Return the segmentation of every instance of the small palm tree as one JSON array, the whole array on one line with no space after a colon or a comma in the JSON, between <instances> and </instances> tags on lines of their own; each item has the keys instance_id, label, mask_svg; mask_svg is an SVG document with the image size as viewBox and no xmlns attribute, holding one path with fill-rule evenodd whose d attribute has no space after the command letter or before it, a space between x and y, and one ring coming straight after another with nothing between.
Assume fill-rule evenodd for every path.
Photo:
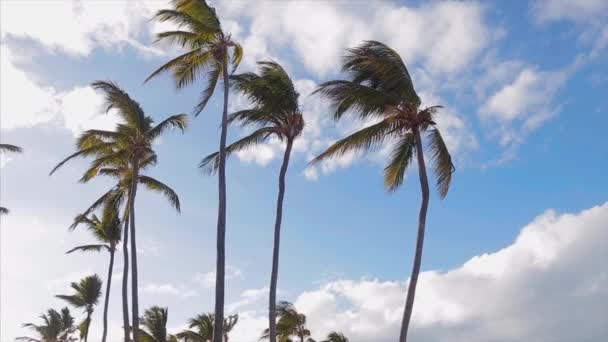
<instances>
[{"instance_id":1,"label":"small palm tree","mask_svg":"<svg viewBox=\"0 0 608 342\"><path fill-rule=\"evenodd\" d=\"M81 338L86 342L88 339L88 334L91 322L91 317L95 307L97 304L101 295L102 280L95 274L82 279L77 283L71 283L71 288L76 292L72 295L57 295L56 297L64 300L76 308L84 309L86 317L79 327L81 334Z\"/></svg>"},{"instance_id":2,"label":"small palm tree","mask_svg":"<svg viewBox=\"0 0 608 342\"><path fill-rule=\"evenodd\" d=\"M323 342L349 342L349 339L343 334L339 332L334 332L336 331L329 333L327 337Z\"/></svg>"},{"instance_id":3,"label":"small palm tree","mask_svg":"<svg viewBox=\"0 0 608 342\"><path fill-rule=\"evenodd\" d=\"M104 250L108 252L110 256L106 286L103 314L103 325L102 342L106 342L108 326L108 313L111 285L116 247L121 239L121 229L117 203L116 201L108 201L104 207L101 220L95 214L90 218L83 215L79 215L70 229L74 229L78 224L84 224L96 239L99 244L82 245L69 250L67 254L77 251L87 252L92 251L98 252Z\"/></svg>"},{"instance_id":4,"label":"small palm tree","mask_svg":"<svg viewBox=\"0 0 608 342\"><path fill-rule=\"evenodd\" d=\"M165 63L148 77L147 81L164 72L171 71L177 88L180 89L200 79L204 79L205 86L194 112L195 116L203 110L213 94L218 83L222 78L224 89L223 110L221 122L221 130L219 148L218 187L217 256L215 294L215 336L212 342L221 342L224 311L225 248L226 212L226 189L225 166L229 85L229 66L232 65L232 72L239 66L243 52L241 45L232 40L231 35L224 32L219 19L214 8L210 7L205 0L173 0L174 8L161 10L156 14L155 19L161 22L170 22L179 26L178 30L163 32L157 35L158 41L169 41L189 51Z\"/></svg>"},{"instance_id":5,"label":"small palm tree","mask_svg":"<svg viewBox=\"0 0 608 342\"><path fill-rule=\"evenodd\" d=\"M20 147L15 145L5 144L0 144L0 153L10 152L15 153L22 153L23 149ZM0 215L4 215L9 213L9 211L7 208L3 207L0 206Z\"/></svg>"},{"instance_id":6,"label":"small palm tree","mask_svg":"<svg viewBox=\"0 0 608 342\"><path fill-rule=\"evenodd\" d=\"M277 340L280 342L292 342L291 336L296 336L299 340L299 342L305 342L311 336L311 332L306 326L306 316L303 314L298 312L293 304L282 300L277 307L277 313L279 318L277 324ZM262 335L261 339L269 338L270 333L269 329L265 329Z\"/></svg>"},{"instance_id":7,"label":"small palm tree","mask_svg":"<svg viewBox=\"0 0 608 342\"><path fill-rule=\"evenodd\" d=\"M304 127L304 120L300 111L298 103L299 95L287 73L278 63L271 61L258 62L260 69L259 74L249 73L231 76L232 87L247 97L252 103L254 107L231 114L228 119L229 124L235 122L245 126L253 126L257 128L254 132L230 145L226 149L227 155L263 142L273 136L286 143L284 155L279 177L279 188L275 221L273 254L271 278L269 292L269 337L271 342L276 342L276 296L283 203L285 191L285 180L294 141L301 133ZM219 151L208 156L201 162L200 166L211 172L215 172L219 167Z\"/></svg>"},{"instance_id":8,"label":"small palm tree","mask_svg":"<svg viewBox=\"0 0 608 342\"><path fill-rule=\"evenodd\" d=\"M135 228L135 198L139 183L143 183L149 188L163 193L171 200L174 207L179 211L179 199L173 190L166 185L152 178L140 174L144 167L154 165L156 161L156 154L152 147L155 141L168 129L177 128L183 132L187 125L187 116L183 114L173 115L155 125L151 117L146 115L140 105L115 83L104 81L97 81L91 86L104 93L107 111L115 109L122 120L117 126L116 131L92 130L85 131L79 138L77 144L77 152L69 156L61 162L52 170L51 174L68 161L77 157L94 157L92 164L81 180L85 181L99 174L105 174L113 176L124 176L115 189L123 196L128 195L127 207L123 219L127 226L127 217L129 223L131 236L132 302L133 338L135 342L139 342L139 314L137 254ZM125 267L123 277L123 303L126 302L126 285L127 268ZM124 323L125 342L129 341L130 330L129 325ZM112 192L108 192L93 204L99 206ZM128 313L123 312L123 322L128 323ZM123 244L127 244L128 236L125 232ZM129 261L126 252L125 261ZM124 190L128 188L128 193Z\"/></svg>"},{"instance_id":9,"label":"small palm tree","mask_svg":"<svg viewBox=\"0 0 608 342\"><path fill-rule=\"evenodd\" d=\"M71 336L75 329L74 324L74 320L70 313L68 308L66 307L59 312L53 309L49 309L46 313L41 315L40 317L44 323L40 325L29 323L23 324L23 327L29 328L37 334L37 338L29 337L19 337L15 339L19 341L38 342L72 342L77 340Z\"/></svg>"},{"instance_id":10,"label":"small palm tree","mask_svg":"<svg viewBox=\"0 0 608 342\"><path fill-rule=\"evenodd\" d=\"M141 325L146 329L140 329L141 342L178 342L177 337L173 335L167 334L166 326L168 318L168 309L154 306L145 311L144 316L140 319Z\"/></svg>"},{"instance_id":11,"label":"small palm tree","mask_svg":"<svg viewBox=\"0 0 608 342\"><path fill-rule=\"evenodd\" d=\"M184 330L176 335L177 338L186 342L211 342L213 337L214 314L210 313L203 313L205 314L200 314L189 320L189 330ZM229 342L229 334L237 323L238 321L238 315L236 314L228 317L223 320L224 331L222 340L225 342Z\"/></svg>"},{"instance_id":12,"label":"small palm tree","mask_svg":"<svg viewBox=\"0 0 608 342\"><path fill-rule=\"evenodd\" d=\"M422 259L425 226L429 197L429 188L421 135L426 133L440 198L444 198L448 192L454 167L448 150L434 120L440 106L420 108L421 101L415 91L412 80L406 67L398 53L382 43L374 41L367 41L360 46L349 50L344 60L342 69L350 79L332 81L321 84L316 92L325 96L333 103L335 120L341 119L346 114L363 119L375 119L379 121L337 142L310 162L314 164L326 159L337 157L352 151L364 151L377 148L390 138L395 140L390 160L384 171L384 180L386 188L390 191L395 191L402 185L406 169L416 156L422 193L422 204L420 209L417 240L414 261L407 295L399 342L406 342L408 329L413 307L415 292Z\"/></svg>"}]
</instances>

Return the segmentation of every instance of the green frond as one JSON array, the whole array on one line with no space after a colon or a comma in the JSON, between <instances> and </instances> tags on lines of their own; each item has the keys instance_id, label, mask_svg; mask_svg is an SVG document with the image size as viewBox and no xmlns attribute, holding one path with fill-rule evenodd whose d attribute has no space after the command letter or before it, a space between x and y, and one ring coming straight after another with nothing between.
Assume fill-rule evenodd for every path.
<instances>
[{"instance_id":1,"label":"green frond","mask_svg":"<svg viewBox=\"0 0 608 342\"><path fill-rule=\"evenodd\" d=\"M76 308L82 308L89 311L92 311L94 306L97 304L101 295L102 282L98 275L94 274L95 275L88 276L82 279L77 283L71 283L71 288L76 292L72 295L56 295L57 298L64 300Z\"/></svg>"},{"instance_id":2,"label":"green frond","mask_svg":"<svg viewBox=\"0 0 608 342\"><path fill-rule=\"evenodd\" d=\"M398 187L402 185L404 178L405 172L410 164L415 153L415 136L413 132L406 132L398 141L393 148L390 161L384 170L384 181L386 188L390 191L394 191L398 189Z\"/></svg>"},{"instance_id":3,"label":"green frond","mask_svg":"<svg viewBox=\"0 0 608 342\"><path fill-rule=\"evenodd\" d=\"M242 60L243 56L243 48L240 44L236 43L233 43L233 50L231 63L232 67L232 73L234 73L240 64Z\"/></svg>"},{"instance_id":4,"label":"green frond","mask_svg":"<svg viewBox=\"0 0 608 342\"><path fill-rule=\"evenodd\" d=\"M15 145L7 144L0 144L0 152L4 152L21 153L23 152L23 149L20 147Z\"/></svg>"},{"instance_id":5,"label":"green frond","mask_svg":"<svg viewBox=\"0 0 608 342\"><path fill-rule=\"evenodd\" d=\"M139 183L144 185L148 189L152 191L159 192L165 196L169 201L174 208L179 212L181 211L179 198L175 191L165 184L151 177L140 175L139 178Z\"/></svg>"},{"instance_id":6,"label":"green frond","mask_svg":"<svg viewBox=\"0 0 608 342\"><path fill-rule=\"evenodd\" d=\"M106 143L97 144L80 150L70 155L55 166L48 175L51 175L66 163L71 160L78 157L84 157L93 156L100 153L105 152L110 145Z\"/></svg>"},{"instance_id":7,"label":"green frond","mask_svg":"<svg viewBox=\"0 0 608 342\"><path fill-rule=\"evenodd\" d=\"M202 112L213 95L220 78L222 70L220 66L216 64L215 66L210 67L207 73L206 84L205 88L201 94L199 101L194 110L194 117L198 116Z\"/></svg>"},{"instance_id":8,"label":"green frond","mask_svg":"<svg viewBox=\"0 0 608 342\"><path fill-rule=\"evenodd\" d=\"M309 162L309 165L313 165L318 163L325 159L338 157L342 156L348 152L368 151L381 145L387 137L394 133L398 126L389 118L388 118L360 130L336 142L325 151Z\"/></svg>"},{"instance_id":9,"label":"green frond","mask_svg":"<svg viewBox=\"0 0 608 342\"><path fill-rule=\"evenodd\" d=\"M179 114L177 115L173 115L164 120L157 125L148 132L148 137L152 140L162 135L167 129L171 129L176 128L182 131L182 134L186 128L188 124L188 118L186 114Z\"/></svg>"},{"instance_id":10,"label":"green frond","mask_svg":"<svg viewBox=\"0 0 608 342\"><path fill-rule=\"evenodd\" d=\"M174 6L176 10L189 15L194 18L199 22L205 25L205 30L213 32L221 32L221 25L218 17L214 8L209 6L205 0L173 0Z\"/></svg>"},{"instance_id":11,"label":"green frond","mask_svg":"<svg viewBox=\"0 0 608 342\"><path fill-rule=\"evenodd\" d=\"M350 81L339 80L322 83L312 94L319 93L329 99L332 106L333 115L336 120L340 119L346 112L360 119L366 119L370 117L378 116L383 117L390 113L391 109L395 109L399 102L399 99L394 97L389 93L374 88L369 86Z\"/></svg>"},{"instance_id":12,"label":"green frond","mask_svg":"<svg viewBox=\"0 0 608 342\"><path fill-rule=\"evenodd\" d=\"M98 245L84 245L76 247L66 252L66 254L69 254L76 251L87 252L92 252L90 251L99 252L105 249L109 251L110 250L110 246L106 245L102 245L96 244Z\"/></svg>"},{"instance_id":13,"label":"green frond","mask_svg":"<svg viewBox=\"0 0 608 342\"><path fill-rule=\"evenodd\" d=\"M155 306L145 310L144 316L140 318L140 325L146 330L140 329L142 342L167 342L167 333L166 326L168 319L168 309Z\"/></svg>"},{"instance_id":14,"label":"green frond","mask_svg":"<svg viewBox=\"0 0 608 342\"><path fill-rule=\"evenodd\" d=\"M96 81L92 83L92 87L97 90L103 92L106 110L108 112L113 109L117 110L119 116L131 127L145 131L146 129L145 114L139 103L134 100L121 88L117 84L110 81Z\"/></svg>"},{"instance_id":15,"label":"green frond","mask_svg":"<svg viewBox=\"0 0 608 342\"><path fill-rule=\"evenodd\" d=\"M445 198L449 190L451 182L452 175L455 170L450 154L444 141L438 129L434 128L428 131L429 143L429 148L431 152L431 159L434 166L434 171L436 179L436 184L441 198Z\"/></svg>"},{"instance_id":16,"label":"green frond","mask_svg":"<svg viewBox=\"0 0 608 342\"><path fill-rule=\"evenodd\" d=\"M195 45L200 38L196 33L186 31L177 30L173 31L169 31L163 32L157 34L155 43L163 41L168 41L173 44L177 45L183 48Z\"/></svg>"},{"instance_id":17,"label":"green frond","mask_svg":"<svg viewBox=\"0 0 608 342\"><path fill-rule=\"evenodd\" d=\"M176 57L164 64L156 70L149 76L145 79L144 83L146 83L155 77L163 73L176 68L180 64L186 63L191 57L201 52L197 49L195 49Z\"/></svg>"}]
</instances>

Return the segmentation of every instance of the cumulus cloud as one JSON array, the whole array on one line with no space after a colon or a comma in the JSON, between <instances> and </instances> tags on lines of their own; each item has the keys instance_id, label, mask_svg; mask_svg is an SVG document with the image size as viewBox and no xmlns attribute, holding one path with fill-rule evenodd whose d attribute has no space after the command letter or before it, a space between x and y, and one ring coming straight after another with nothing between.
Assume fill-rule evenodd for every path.
<instances>
[{"instance_id":1,"label":"cumulus cloud","mask_svg":"<svg viewBox=\"0 0 608 342\"><path fill-rule=\"evenodd\" d=\"M214 288L215 286L216 275L215 271L211 271L206 273L196 273L193 278L194 281L198 283L204 288ZM240 280L244 279L242 270L236 267L228 265L226 268L225 277L226 280L232 280L236 279Z\"/></svg>"},{"instance_id":2,"label":"cumulus cloud","mask_svg":"<svg viewBox=\"0 0 608 342\"><path fill-rule=\"evenodd\" d=\"M539 22L544 22L565 19L583 22L595 18L602 18L608 10L608 2L601 0L536 0L532 6L532 10L535 17Z\"/></svg>"},{"instance_id":3,"label":"cumulus cloud","mask_svg":"<svg viewBox=\"0 0 608 342\"><path fill-rule=\"evenodd\" d=\"M196 296L197 292L191 289L183 287L179 287L173 284L169 283L158 284L154 283L146 284L142 289L143 292L155 295L169 295L178 296L186 298Z\"/></svg>"},{"instance_id":4,"label":"cumulus cloud","mask_svg":"<svg viewBox=\"0 0 608 342\"><path fill-rule=\"evenodd\" d=\"M608 239L608 203L573 214L559 214L552 210L544 212L523 228L512 244L498 251L475 256L459 267L448 271L425 271L420 276L412 323L411 338L417 341L483 342L548 341L554 342L571 341L592 342L602 340L608 333L604 319L608 314L608 272L605 268L608 252L603 243ZM406 290L406 282L371 279L350 280L343 279L328 282L315 289L301 293L294 302L297 308L307 315L309 326L315 337L322 337L332 330L343 331L351 340L375 342L393 341L397 338ZM240 321L245 329L258 325L263 316L257 315Z\"/></svg>"}]
</instances>

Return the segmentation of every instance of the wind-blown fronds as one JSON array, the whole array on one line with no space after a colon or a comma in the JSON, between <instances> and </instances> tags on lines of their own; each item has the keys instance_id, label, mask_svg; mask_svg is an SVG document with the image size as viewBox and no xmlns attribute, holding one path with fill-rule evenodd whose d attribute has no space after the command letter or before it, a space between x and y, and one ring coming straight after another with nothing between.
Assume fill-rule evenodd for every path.
<instances>
[{"instance_id":1,"label":"wind-blown fronds","mask_svg":"<svg viewBox=\"0 0 608 342\"><path fill-rule=\"evenodd\" d=\"M15 145L7 144L0 144L0 152L4 152L21 153L23 152L23 149L20 147Z\"/></svg>"},{"instance_id":2,"label":"wind-blown fronds","mask_svg":"<svg viewBox=\"0 0 608 342\"><path fill-rule=\"evenodd\" d=\"M169 201L174 208L179 212L181 211L179 198L175 191L165 184L151 177L145 176L139 176L139 183L145 185L147 189L158 192L162 193Z\"/></svg>"},{"instance_id":3,"label":"wind-blown fronds","mask_svg":"<svg viewBox=\"0 0 608 342\"><path fill-rule=\"evenodd\" d=\"M140 318L141 325L146 329L140 329L141 341L144 342L177 342L177 337L167 333L166 327L168 319L168 309L154 306L144 311L144 316Z\"/></svg>"},{"instance_id":4,"label":"wind-blown fronds","mask_svg":"<svg viewBox=\"0 0 608 342\"><path fill-rule=\"evenodd\" d=\"M25 337L27 336L15 338L19 341L42 342L72 342L77 340L70 335L75 331L74 323L74 319L71 315L67 307L58 312L54 309L50 309L39 317L43 320L43 325L38 325L31 323L26 323L21 326L28 328L37 334L39 338Z\"/></svg>"},{"instance_id":5,"label":"wind-blown fronds","mask_svg":"<svg viewBox=\"0 0 608 342\"><path fill-rule=\"evenodd\" d=\"M343 333L335 332L336 331L329 333L326 339L323 341L321 342L349 342L349 340Z\"/></svg>"},{"instance_id":6,"label":"wind-blown fronds","mask_svg":"<svg viewBox=\"0 0 608 342\"><path fill-rule=\"evenodd\" d=\"M213 333L214 317L213 313L202 313L189 320L189 330L185 330L175 335L179 340L183 340L185 342L206 342L211 341ZM223 322L224 332L224 336L223 341L228 341L229 334L238 322L238 315L235 314L225 318Z\"/></svg>"},{"instance_id":7,"label":"wind-blown fronds","mask_svg":"<svg viewBox=\"0 0 608 342\"><path fill-rule=\"evenodd\" d=\"M403 183L405 172L408 167L411 163L412 159L415 154L415 135L411 132L406 132L400 139L393 148L389 164L384 168L384 180L386 188L390 191L395 191Z\"/></svg>"},{"instance_id":8,"label":"wind-blown fronds","mask_svg":"<svg viewBox=\"0 0 608 342\"><path fill-rule=\"evenodd\" d=\"M57 295L56 297L64 300L74 307L83 309L88 312L90 310L92 311L93 307L97 304L101 293L102 281L97 274L81 279L78 283L74 282L69 286L76 292L72 295Z\"/></svg>"},{"instance_id":9,"label":"wind-blown fronds","mask_svg":"<svg viewBox=\"0 0 608 342\"><path fill-rule=\"evenodd\" d=\"M451 182L452 175L455 169L451 159L451 157L447 147L438 129L434 128L428 131L429 143L429 148L431 152L431 160L434 165L434 171L436 178L436 184L441 198L444 198L448 193Z\"/></svg>"}]
</instances>

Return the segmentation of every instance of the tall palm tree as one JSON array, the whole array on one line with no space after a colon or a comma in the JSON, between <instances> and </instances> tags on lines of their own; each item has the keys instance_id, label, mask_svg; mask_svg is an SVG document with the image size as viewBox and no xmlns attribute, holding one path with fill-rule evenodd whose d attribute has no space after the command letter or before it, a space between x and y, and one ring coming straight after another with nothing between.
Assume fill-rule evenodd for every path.
<instances>
[{"instance_id":1,"label":"tall palm tree","mask_svg":"<svg viewBox=\"0 0 608 342\"><path fill-rule=\"evenodd\" d=\"M66 307L59 312L53 309L49 309L46 313L40 316L44 324L39 325L31 323L26 323L21 325L34 331L38 335L37 338L23 336L15 339L19 341L38 342L69 342L76 341L76 339L70 335L75 331L74 323L74 319L71 315L68 308Z\"/></svg>"},{"instance_id":2,"label":"tall palm tree","mask_svg":"<svg viewBox=\"0 0 608 342\"><path fill-rule=\"evenodd\" d=\"M178 342L177 337L173 335L167 334L166 326L168 318L168 309L154 306L145 311L143 316L140 320L141 324L145 329L140 329L141 342Z\"/></svg>"},{"instance_id":3,"label":"tall palm tree","mask_svg":"<svg viewBox=\"0 0 608 342\"><path fill-rule=\"evenodd\" d=\"M189 330L185 330L177 334L177 338L185 342L212 342L214 330L213 328L215 319L214 318L214 314L210 313L203 313L205 314L200 314L189 320ZM229 342L229 334L237 323L238 321L238 314L235 314L228 317L223 320L223 342Z\"/></svg>"},{"instance_id":4,"label":"tall palm tree","mask_svg":"<svg viewBox=\"0 0 608 342\"><path fill-rule=\"evenodd\" d=\"M195 82L200 78L204 79L205 87L194 111L195 117L203 110L213 94L218 83L222 78L224 89L224 98L219 149L217 244L216 279L215 290L215 336L212 342L221 342L224 312L225 248L226 214L226 192L225 165L229 87L229 68L231 64L233 73L241 61L243 52L241 45L232 40L231 35L224 32L219 19L214 8L210 7L205 0L173 0L174 8L161 10L156 14L155 19L161 22L171 22L178 26L177 30L162 32L157 35L158 41L169 41L188 51L166 63L151 74L146 81L164 72L171 71L178 89Z\"/></svg>"},{"instance_id":5,"label":"tall palm tree","mask_svg":"<svg viewBox=\"0 0 608 342\"><path fill-rule=\"evenodd\" d=\"M89 218L83 215L79 215L70 229L74 229L78 224L84 224L96 239L99 244L92 244L79 246L72 249L67 252L68 254L77 251L87 252L92 251L98 252L103 250L108 252L110 256L106 286L103 314L103 325L102 342L105 342L107 338L108 320L108 313L111 285L116 247L121 239L121 223L118 212L117 201L108 201L105 205L103 210L101 220L95 215Z\"/></svg>"},{"instance_id":6,"label":"tall palm tree","mask_svg":"<svg viewBox=\"0 0 608 342\"><path fill-rule=\"evenodd\" d=\"M277 340L280 342L292 342L291 336L296 336L299 340L299 342L305 342L311 336L311 332L306 326L306 316L303 314L298 312L293 304L282 300L277 307L277 314L279 318L277 324ZM265 329L262 335L261 339L269 338L270 334L270 329Z\"/></svg>"},{"instance_id":7,"label":"tall palm tree","mask_svg":"<svg viewBox=\"0 0 608 342\"><path fill-rule=\"evenodd\" d=\"M94 157L92 164L81 180L85 181L99 174L105 174L113 176L123 176L121 183L117 186L118 190L124 190L128 185L128 196L126 213L123 217L126 226L128 217L131 239L132 299L133 341L139 342L139 315L137 254L135 228L135 198L139 183L143 183L149 188L164 193L170 200L175 208L179 211L179 199L173 190L166 185L152 178L139 174L145 166L156 164L156 155L152 147L155 141L168 129L177 128L183 132L187 125L187 116L184 114L172 115L155 126L152 118L146 115L140 105L115 83L104 81L96 81L91 85L96 89L104 93L107 111L115 109L122 120L117 126L116 131L92 130L85 131L79 138L77 144L77 152L69 156L61 162L52 170L51 174L69 160L78 157ZM129 341L130 326L124 325L125 341ZM106 193L94 205L104 200L110 193ZM125 234L123 244L127 243L129 236ZM123 275L123 287L126 274L126 267ZM127 186L124 181L131 181ZM129 315L122 313L125 318ZM122 321L128 321L127 317Z\"/></svg>"},{"instance_id":8,"label":"tall palm tree","mask_svg":"<svg viewBox=\"0 0 608 342\"><path fill-rule=\"evenodd\" d=\"M425 134L428 139L427 147L430 151L438 190L442 199L447 195L454 169L449 152L437 127L434 118L440 106L420 108L421 102L415 90L409 73L399 54L384 44L374 41L367 41L358 47L347 50L342 69L347 75L349 79L332 81L321 84L315 92L322 94L332 102L336 121L347 115L363 119L374 119L379 121L348 136L337 142L310 162L314 164L326 159L337 157L352 151L367 151L378 147L390 139L395 140L389 162L384 171L384 180L386 188L390 191L396 191L403 182L404 175L414 156L416 156L422 193L422 202L420 210L415 256L407 295L399 342L406 342L408 328L412 312L416 287L422 259L425 226L429 197L429 188L425 163L423 144L421 135Z\"/></svg>"},{"instance_id":9,"label":"tall palm tree","mask_svg":"<svg viewBox=\"0 0 608 342\"><path fill-rule=\"evenodd\" d=\"M96 274L81 279L78 283L75 282L71 283L71 288L76 292L72 295L57 295L56 297L64 300L76 308L84 309L86 317L79 328L81 332L81 337L87 342L88 338L88 334L91 322L91 317L95 307L97 304L101 295L102 281Z\"/></svg>"},{"instance_id":10,"label":"tall palm tree","mask_svg":"<svg viewBox=\"0 0 608 342\"><path fill-rule=\"evenodd\" d=\"M278 63L271 61L258 62L260 74L248 73L230 76L231 85L234 89L239 91L251 101L252 108L239 111L230 115L228 119L229 124L235 122L245 126L252 126L257 128L254 132L226 147L226 155L242 150L263 142L273 136L286 143L284 155L279 177L279 187L276 212L274 235L274 241L271 278L269 292L269 337L271 342L276 342L276 295L279 261L280 240L283 205L285 190L285 180L294 141L301 133L304 127L304 120L300 111L298 103L299 95L287 73ZM219 151L207 156L199 165L211 172L215 172L219 167Z\"/></svg>"},{"instance_id":11,"label":"tall palm tree","mask_svg":"<svg viewBox=\"0 0 608 342\"><path fill-rule=\"evenodd\" d=\"M10 152L17 153L22 153L23 149L20 147L15 145L7 144L0 144L0 153ZM9 213L9 211L7 208L3 207L0 206L0 215L4 215Z\"/></svg>"}]
</instances>

